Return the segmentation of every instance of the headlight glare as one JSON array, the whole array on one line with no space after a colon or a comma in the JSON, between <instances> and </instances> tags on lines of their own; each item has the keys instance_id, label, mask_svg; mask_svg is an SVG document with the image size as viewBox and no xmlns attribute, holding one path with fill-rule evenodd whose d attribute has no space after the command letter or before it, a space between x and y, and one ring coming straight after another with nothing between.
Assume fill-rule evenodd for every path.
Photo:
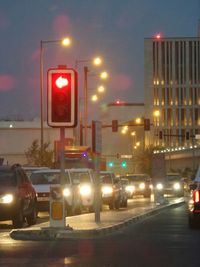
<instances>
[{"instance_id":1,"label":"headlight glare","mask_svg":"<svg viewBox=\"0 0 200 267\"><path fill-rule=\"evenodd\" d=\"M181 186L180 187L180 183L175 183L173 186L174 190L180 190Z\"/></svg>"},{"instance_id":2,"label":"headlight glare","mask_svg":"<svg viewBox=\"0 0 200 267\"><path fill-rule=\"evenodd\" d=\"M125 190L128 192L133 193L135 190L135 186L131 185L127 185L129 186L126 186Z\"/></svg>"},{"instance_id":3,"label":"headlight glare","mask_svg":"<svg viewBox=\"0 0 200 267\"><path fill-rule=\"evenodd\" d=\"M3 196L2 196L0 200L1 203L9 204L9 203L13 202L14 197L13 196L12 194L7 194Z\"/></svg>"},{"instance_id":4,"label":"headlight glare","mask_svg":"<svg viewBox=\"0 0 200 267\"><path fill-rule=\"evenodd\" d=\"M80 194L83 196L87 196L91 194L92 190L90 185L81 185L80 188Z\"/></svg>"},{"instance_id":5,"label":"headlight glare","mask_svg":"<svg viewBox=\"0 0 200 267\"><path fill-rule=\"evenodd\" d=\"M141 190L145 188L145 184L143 183L141 183L140 182L139 187Z\"/></svg>"},{"instance_id":6,"label":"headlight glare","mask_svg":"<svg viewBox=\"0 0 200 267\"><path fill-rule=\"evenodd\" d=\"M105 194L112 194L113 192L113 188L110 186L103 186L102 189L102 193Z\"/></svg>"},{"instance_id":7,"label":"headlight glare","mask_svg":"<svg viewBox=\"0 0 200 267\"><path fill-rule=\"evenodd\" d=\"M157 191L158 190L162 190L163 188L163 184L162 183L158 183L156 186Z\"/></svg>"},{"instance_id":8,"label":"headlight glare","mask_svg":"<svg viewBox=\"0 0 200 267\"><path fill-rule=\"evenodd\" d=\"M69 188L64 188L63 191L63 196L65 197L69 197L71 194L71 192Z\"/></svg>"}]
</instances>

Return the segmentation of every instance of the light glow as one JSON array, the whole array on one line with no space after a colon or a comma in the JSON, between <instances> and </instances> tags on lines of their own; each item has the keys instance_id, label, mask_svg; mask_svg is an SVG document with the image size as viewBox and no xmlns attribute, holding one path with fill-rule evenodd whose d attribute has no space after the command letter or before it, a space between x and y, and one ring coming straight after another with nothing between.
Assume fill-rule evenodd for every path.
<instances>
[{"instance_id":1,"label":"light glow","mask_svg":"<svg viewBox=\"0 0 200 267\"><path fill-rule=\"evenodd\" d=\"M71 192L69 188L64 188L63 191L63 196L65 197L69 197L71 194Z\"/></svg>"},{"instance_id":2,"label":"light glow","mask_svg":"<svg viewBox=\"0 0 200 267\"><path fill-rule=\"evenodd\" d=\"M110 186L103 186L102 189L102 193L106 195L109 195L113 193L113 188Z\"/></svg>"},{"instance_id":3,"label":"light glow","mask_svg":"<svg viewBox=\"0 0 200 267\"><path fill-rule=\"evenodd\" d=\"M60 89L61 89L69 84L68 80L67 79L62 77L61 75L60 77L56 79L56 83L55 81L57 87Z\"/></svg>"},{"instance_id":4,"label":"light glow","mask_svg":"<svg viewBox=\"0 0 200 267\"><path fill-rule=\"evenodd\" d=\"M13 195L11 194L7 194L3 196L0 198L0 203L3 203L8 204L12 202L13 200Z\"/></svg>"},{"instance_id":5,"label":"light glow","mask_svg":"<svg viewBox=\"0 0 200 267\"><path fill-rule=\"evenodd\" d=\"M80 190L80 194L83 196L87 196L91 195L92 190L90 185L84 184L86 185L81 185Z\"/></svg>"}]
</instances>

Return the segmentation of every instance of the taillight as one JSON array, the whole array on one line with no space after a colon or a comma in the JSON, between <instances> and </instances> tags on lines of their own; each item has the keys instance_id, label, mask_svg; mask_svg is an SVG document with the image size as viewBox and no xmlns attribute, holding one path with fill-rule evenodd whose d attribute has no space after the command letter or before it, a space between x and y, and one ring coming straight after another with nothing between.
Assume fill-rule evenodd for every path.
<instances>
[{"instance_id":1,"label":"taillight","mask_svg":"<svg viewBox=\"0 0 200 267\"><path fill-rule=\"evenodd\" d=\"M195 203L199 202L200 198L199 190L198 190L194 191L194 193L193 198Z\"/></svg>"}]
</instances>

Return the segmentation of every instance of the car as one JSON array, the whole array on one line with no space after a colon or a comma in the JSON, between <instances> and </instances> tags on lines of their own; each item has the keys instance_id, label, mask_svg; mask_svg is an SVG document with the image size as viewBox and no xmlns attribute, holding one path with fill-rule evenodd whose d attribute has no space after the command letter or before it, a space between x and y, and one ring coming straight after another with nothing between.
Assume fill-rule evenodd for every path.
<instances>
[{"instance_id":1,"label":"car","mask_svg":"<svg viewBox=\"0 0 200 267\"><path fill-rule=\"evenodd\" d=\"M190 198L188 202L188 211L189 227L192 228L197 228L195 227L200 226L200 190L199 186L196 186L196 184L191 192Z\"/></svg>"},{"instance_id":2,"label":"car","mask_svg":"<svg viewBox=\"0 0 200 267\"><path fill-rule=\"evenodd\" d=\"M179 197L184 196L184 184L182 178L182 176L178 173L167 173L165 178L164 187L164 194L171 195L171 196L175 196Z\"/></svg>"},{"instance_id":3,"label":"car","mask_svg":"<svg viewBox=\"0 0 200 267\"><path fill-rule=\"evenodd\" d=\"M108 205L111 210L114 209L118 209L122 207L127 207L127 197L126 192L119 178L115 176L114 172L110 171L100 171L101 188L102 196L102 204L104 205Z\"/></svg>"},{"instance_id":4,"label":"car","mask_svg":"<svg viewBox=\"0 0 200 267\"><path fill-rule=\"evenodd\" d=\"M146 198L150 198L151 195L152 183L150 176L147 174L128 174L124 177L128 179L131 186L133 186L134 191L134 195L141 195L145 197Z\"/></svg>"},{"instance_id":5,"label":"car","mask_svg":"<svg viewBox=\"0 0 200 267\"><path fill-rule=\"evenodd\" d=\"M23 169L29 178L31 176L32 172L39 170L44 170L49 169L49 167L45 167L35 166L22 166Z\"/></svg>"},{"instance_id":6,"label":"car","mask_svg":"<svg viewBox=\"0 0 200 267\"><path fill-rule=\"evenodd\" d=\"M37 193L38 197L38 211L49 211L50 205L50 187L54 185L60 185L61 179L61 170L59 169L44 169L42 170L35 171L31 174L30 178ZM68 215L79 214L81 209L81 200L79 192L79 182L75 178L73 179L70 175L69 171L65 170L63 190L63 194L65 203L65 207L67 214Z\"/></svg>"},{"instance_id":7,"label":"car","mask_svg":"<svg viewBox=\"0 0 200 267\"><path fill-rule=\"evenodd\" d=\"M0 166L0 220L12 220L13 225L15 228L19 228L23 227L24 222L26 221L28 225L32 225L36 224L37 216L37 197L36 192L30 180L23 170L19 164L15 164L11 166L7 165Z\"/></svg>"},{"instance_id":8,"label":"car","mask_svg":"<svg viewBox=\"0 0 200 267\"><path fill-rule=\"evenodd\" d=\"M121 177L120 178L121 182L124 189L126 193L128 199L134 198L133 197L135 188L131 183L130 185L129 179L123 177L123 176Z\"/></svg>"},{"instance_id":9,"label":"car","mask_svg":"<svg viewBox=\"0 0 200 267\"><path fill-rule=\"evenodd\" d=\"M93 212L94 210L94 198L95 190L94 177L94 173L92 169L86 168L72 168L67 170L69 171L71 177L76 180L79 181L79 191L81 198L81 209L84 210L88 210L89 212Z\"/></svg>"}]
</instances>

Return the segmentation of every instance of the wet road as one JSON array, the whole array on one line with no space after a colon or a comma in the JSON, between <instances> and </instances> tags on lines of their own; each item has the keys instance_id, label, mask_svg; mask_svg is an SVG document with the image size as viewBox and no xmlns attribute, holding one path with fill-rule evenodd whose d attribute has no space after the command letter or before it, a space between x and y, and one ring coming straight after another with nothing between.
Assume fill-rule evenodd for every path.
<instances>
[{"instance_id":1,"label":"wet road","mask_svg":"<svg viewBox=\"0 0 200 267\"><path fill-rule=\"evenodd\" d=\"M33 267L46 266L54 267L67 266L108 267L151 266L177 267L192 266L199 266L200 229L192 230L188 228L186 205L168 209L156 215L132 225L120 232L114 235L96 240L89 240L47 241L40 242L36 241L16 241L9 238L8 231L1 231L0 254L0 266L18 266L22 267L27 266Z\"/></svg>"}]
</instances>

